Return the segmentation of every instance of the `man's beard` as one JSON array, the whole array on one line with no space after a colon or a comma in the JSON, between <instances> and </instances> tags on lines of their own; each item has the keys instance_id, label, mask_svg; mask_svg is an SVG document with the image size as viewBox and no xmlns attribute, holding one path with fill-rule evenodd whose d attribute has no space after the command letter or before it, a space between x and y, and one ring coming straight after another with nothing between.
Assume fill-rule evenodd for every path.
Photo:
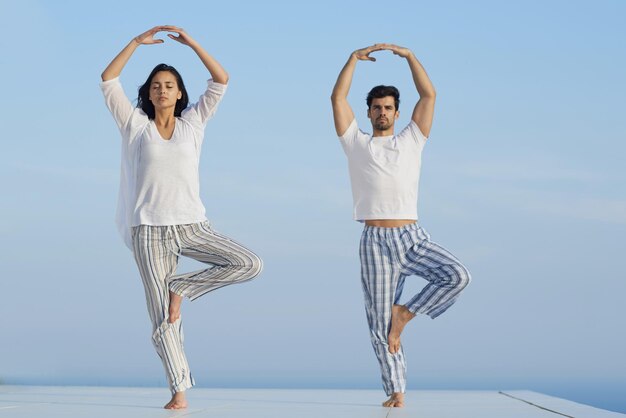
<instances>
[{"instance_id":1,"label":"man's beard","mask_svg":"<svg viewBox=\"0 0 626 418\"><path fill-rule=\"evenodd\" d=\"M375 125L374 123L374 128L378 130L383 131L390 129L393 125L392 121L388 120L387 120L386 124L381 120L376 120Z\"/></svg>"}]
</instances>

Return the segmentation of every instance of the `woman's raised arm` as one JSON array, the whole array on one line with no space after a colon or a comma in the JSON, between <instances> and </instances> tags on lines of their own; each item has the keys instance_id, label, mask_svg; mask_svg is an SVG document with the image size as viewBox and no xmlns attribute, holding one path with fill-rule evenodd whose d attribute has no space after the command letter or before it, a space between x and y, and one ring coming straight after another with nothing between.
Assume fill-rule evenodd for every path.
<instances>
[{"instance_id":1,"label":"woman's raised arm","mask_svg":"<svg viewBox=\"0 0 626 418\"><path fill-rule=\"evenodd\" d=\"M129 43L110 63L101 74L102 81L106 81L118 77L137 47L142 44L159 44L165 42L161 39L154 39L155 34L162 31L168 31L169 26L156 26L133 38Z\"/></svg>"},{"instance_id":2,"label":"woman's raised arm","mask_svg":"<svg viewBox=\"0 0 626 418\"><path fill-rule=\"evenodd\" d=\"M170 33L167 35L172 39L190 47L198 56L207 69L209 71L214 82L227 85L229 78L228 74L216 59L211 56L203 47L181 28L174 26L162 26L163 30L176 33L178 37Z\"/></svg>"}]
</instances>

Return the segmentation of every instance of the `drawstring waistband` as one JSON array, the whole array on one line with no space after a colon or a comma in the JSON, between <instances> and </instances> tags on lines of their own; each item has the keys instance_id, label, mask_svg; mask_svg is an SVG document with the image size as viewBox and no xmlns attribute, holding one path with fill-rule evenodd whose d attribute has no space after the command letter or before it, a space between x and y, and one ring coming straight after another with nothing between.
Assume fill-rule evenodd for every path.
<instances>
[{"instance_id":1,"label":"drawstring waistband","mask_svg":"<svg viewBox=\"0 0 626 418\"><path fill-rule=\"evenodd\" d=\"M132 228L132 236L133 242L141 236L143 239L152 240L163 240L165 248L177 256L182 256L183 242L180 235L186 236L185 227L191 226L193 228L195 224L166 225L158 226L146 225L142 224Z\"/></svg>"},{"instance_id":2,"label":"drawstring waistband","mask_svg":"<svg viewBox=\"0 0 626 418\"><path fill-rule=\"evenodd\" d=\"M166 235L169 235L173 240L176 247L176 250L175 250L171 248L169 249L176 255L181 257L182 247L179 234L178 233L176 225L169 225L171 226L166 226Z\"/></svg>"}]
</instances>

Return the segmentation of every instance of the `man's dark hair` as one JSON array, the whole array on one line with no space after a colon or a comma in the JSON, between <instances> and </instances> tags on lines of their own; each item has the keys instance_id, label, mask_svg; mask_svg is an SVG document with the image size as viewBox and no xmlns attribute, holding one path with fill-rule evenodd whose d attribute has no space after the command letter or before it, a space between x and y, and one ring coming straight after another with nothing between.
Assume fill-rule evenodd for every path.
<instances>
[{"instance_id":1,"label":"man's dark hair","mask_svg":"<svg viewBox=\"0 0 626 418\"><path fill-rule=\"evenodd\" d=\"M370 90L367 96L366 101L369 110L371 108L371 104L374 99L382 98L390 96L394 98L395 106L397 112L399 109L400 99L400 95L399 91L396 87L392 86L378 85Z\"/></svg>"}]
</instances>

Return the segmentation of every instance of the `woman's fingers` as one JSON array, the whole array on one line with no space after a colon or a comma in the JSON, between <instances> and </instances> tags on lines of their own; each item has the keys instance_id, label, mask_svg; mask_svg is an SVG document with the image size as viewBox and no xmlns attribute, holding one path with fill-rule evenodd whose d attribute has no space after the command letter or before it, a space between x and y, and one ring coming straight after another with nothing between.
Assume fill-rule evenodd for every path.
<instances>
[{"instance_id":1,"label":"woman's fingers","mask_svg":"<svg viewBox=\"0 0 626 418\"><path fill-rule=\"evenodd\" d=\"M184 43L184 39L181 35L175 36L177 35L169 34L168 32L167 36L173 40L174 40L178 42Z\"/></svg>"},{"instance_id":2,"label":"woman's fingers","mask_svg":"<svg viewBox=\"0 0 626 418\"><path fill-rule=\"evenodd\" d=\"M176 26L170 25L164 25L166 26L161 26L161 31L166 31L179 33L184 32L184 29Z\"/></svg>"},{"instance_id":3,"label":"woman's fingers","mask_svg":"<svg viewBox=\"0 0 626 418\"><path fill-rule=\"evenodd\" d=\"M175 34L169 33L166 35L171 39L179 42L185 44L188 40L188 36L184 30L185 29L172 25L159 25L161 26L156 26L148 30L136 37L136 39L139 43L148 44L160 44L165 41L162 39L155 39L154 37L157 33L162 32L172 32Z\"/></svg>"}]
</instances>

